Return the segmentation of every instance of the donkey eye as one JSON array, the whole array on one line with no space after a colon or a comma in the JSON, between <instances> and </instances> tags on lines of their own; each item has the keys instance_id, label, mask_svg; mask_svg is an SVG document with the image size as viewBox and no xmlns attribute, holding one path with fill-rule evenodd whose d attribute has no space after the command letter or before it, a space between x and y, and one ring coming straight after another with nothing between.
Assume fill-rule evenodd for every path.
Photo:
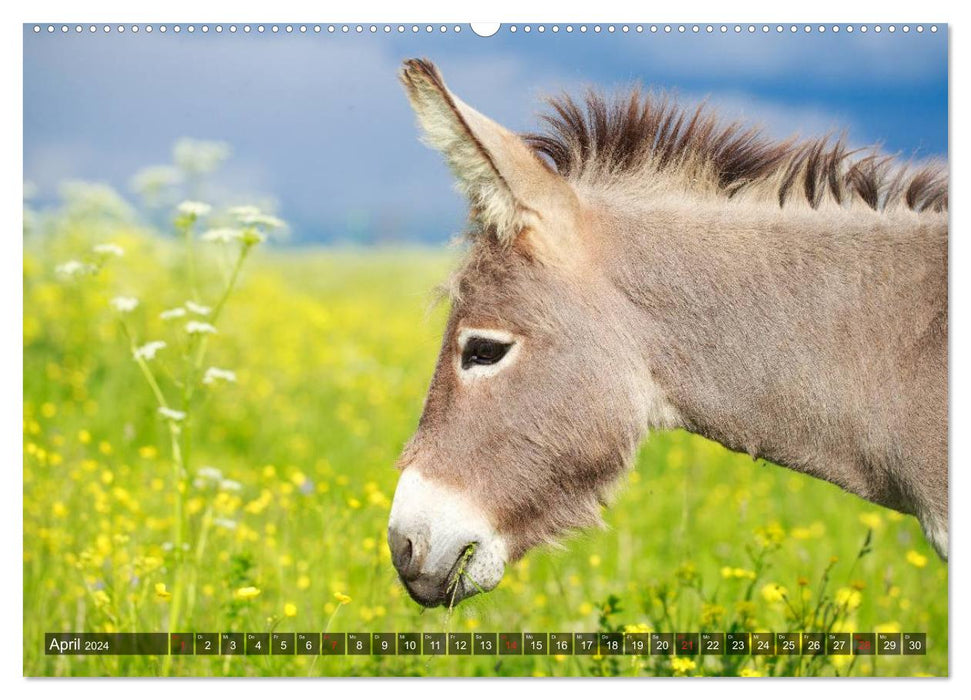
<instances>
[{"instance_id":1,"label":"donkey eye","mask_svg":"<svg viewBox=\"0 0 971 700\"><path fill-rule=\"evenodd\" d=\"M497 340L479 337L472 337L466 343L462 353L461 365L464 370L474 365L491 365L497 363L504 357L511 347L512 343L501 342Z\"/></svg>"}]
</instances>

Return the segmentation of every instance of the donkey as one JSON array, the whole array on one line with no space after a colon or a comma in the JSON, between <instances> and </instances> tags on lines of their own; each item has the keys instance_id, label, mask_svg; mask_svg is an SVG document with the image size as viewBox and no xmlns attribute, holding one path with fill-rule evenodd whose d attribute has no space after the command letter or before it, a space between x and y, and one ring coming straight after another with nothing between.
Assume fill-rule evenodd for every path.
<instances>
[{"instance_id":1,"label":"donkey","mask_svg":"<svg viewBox=\"0 0 971 700\"><path fill-rule=\"evenodd\" d=\"M478 112L450 92L433 63L409 59L400 76L429 144L443 153L470 205L468 257L452 279L450 316L417 431L401 454L388 534L393 563L412 598L424 606L451 604L498 585L507 563L571 530L599 524L601 507L649 429L683 428L737 450L831 482L867 500L917 517L928 539L945 560L948 544L947 413L947 296L948 180L944 164L911 167L874 152L851 152L840 139L774 142L756 129L725 123L707 107L689 111L662 97L634 92L612 102L592 92L583 102L557 97L544 134L519 137Z\"/></svg>"}]
</instances>

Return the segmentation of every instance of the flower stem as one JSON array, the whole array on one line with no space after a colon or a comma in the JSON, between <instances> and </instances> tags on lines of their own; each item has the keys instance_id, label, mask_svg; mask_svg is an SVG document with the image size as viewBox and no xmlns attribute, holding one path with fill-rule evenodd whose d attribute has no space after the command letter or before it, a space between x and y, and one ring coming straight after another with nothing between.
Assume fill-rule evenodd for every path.
<instances>
[{"instance_id":1,"label":"flower stem","mask_svg":"<svg viewBox=\"0 0 971 700\"><path fill-rule=\"evenodd\" d=\"M191 295L194 301L199 301L194 243L192 232L192 224L190 220L184 226L184 235L186 246L187 265Z\"/></svg>"},{"instance_id":2,"label":"flower stem","mask_svg":"<svg viewBox=\"0 0 971 700\"><path fill-rule=\"evenodd\" d=\"M215 324L219 316L229 297L235 288L240 271L253 245L245 243L241 249L240 254L231 272L230 278L224 291L221 297L214 308L211 317L211 322Z\"/></svg>"},{"instance_id":3,"label":"flower stem","mask_svg":"<svg viewBox=\"0 0 971 700\"><path fill-rule=\"evenodd\" d=\"M151 369L143 358L137 352L137 348L132 334L126 323L122 320L120 324L123 333L129 341L129 345L134 359L144 376L160 408L168 408L168 405L159 385Z\"/></svg>"},{"instance_id":4,"label":"flower stem","mask_svg":"<svg viewBox=\"0 0 971 700\"><path fill-rule=\"evenodd\" d=\"M183 542L184 538L183 503L185 486L184 481L184 471L181 448L179 442L179 429L175 422L170 419L169 424L170 437L173 460L173 482L175 487L173 509L173 547L174 569L173 576L174 584L169 611L168 629L169 633L178 631L184 586L184 571ZM163 660L163 670L162 675L168 675L172 662L172 655L166 655Z\"/></svg>"},{"instance_id":5,"label":"flower stem","mask_svg":"<svg viewBox=\"0 0 971 700\"><path fill-rule=\"evenodd\" d=\"M183 455L179 438L180 430L176 421L167 418L172 456L174 494L173 503L173 531L174 585L169 611L168 632L177 631L183 590L183 554L184 526L183 521L184 477L184 468ZM143 357L137 354L133 336L126 324L122 320L121 327L129 342L135 362L141 371L155 398L159 408L169 408L168 403L151 369ZM166 655L163 660L163 675L168 675L172 664L171 655Z\"/></svg>"},{"instance_id":6,"label":"flower stem","mask_svg":"<svg viewBox=\"0 0 971 700\"><path fill-rule=\"evenodd\" d=\"M198 579L198 573L202 566L203 555L207 545L208 537L212 524L212 515L213 507L211 503L202 517L200 532L196 544L193 559L193 564L192 577L189 584L187 597L186 612L186 617L189 623L192 623Z\"/></svg>"},{"instance_id":7,"label":"flower stem","mask_svg":"<svg viewBox=\"0 0 971 700\"><path fill-rule=\"evenodd\" d=\"M235 288L243 265L253 245L244 244L231 272L227 285L210 316L210 322L215 326L224 307ZM208 335L200 339L193 367L195 374L193 381L202 370L202 367L208 347ZM187 379L186 384L187 395L186 402L190 401L194 392L196 383Z\"/></svg>"},{"instance_id":8,"label":"flower stem","mask_svg":"<svg viewBox=\"0 0 971 700\"><path fill-rule=\"evenodd\" d=\"M322 632L322 636L328 632L333 621L343 604L342 602L338 602L338 603L334 610L331 614ZM308 670L308 676L311 675L321 654L317 654ZM323 644L323 637L321 640L321 644Z\"/></svg>"}]
</instances>

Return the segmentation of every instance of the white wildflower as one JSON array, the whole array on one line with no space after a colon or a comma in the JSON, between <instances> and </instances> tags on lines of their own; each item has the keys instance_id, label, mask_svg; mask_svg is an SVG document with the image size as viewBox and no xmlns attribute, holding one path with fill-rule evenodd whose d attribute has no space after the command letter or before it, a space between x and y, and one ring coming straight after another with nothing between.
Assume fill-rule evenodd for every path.
<instances>
[{"instance_id":1,"label":"white wildflower","mask_svg":"<svg viewBox=\"0 0 971 700\"><path fill-rule=\"evenodd\" d=\"M228 213L242 224L246 226L260 226L264 228L271 229L280 228L285 226L285 222L277 217L264 213L257 207L248 205L229 208Z\"/></svg>"},{"instance_id":2,"label":"white wildflower","mask_svg":"<svg viewBox=\"0 0 971 700\"><path fill-rule=\"evenodd\" d=\"M69 277L73 277L93 272L95 268L91 265L75 260L70 260L57 266L55 270L58 275Z\"/></svg>"},{"instance_id":3,"label":"white wildflower","mask_svg":"<svg viewBox=\"0 0 971 700\"><path fill-rule=\"evenodd\" d=\"M120 313L127 313L133 311L139 304L138 298L123 296L118 296L111 299L110 303L113 308Z\"/></svg>"},{"instance_id":4,"label":"white wildflower","mask_svg":"<svg viewBox=\"0 0 971 700\"><path fill-rule=\"evenodd\" d=\"M206 306L196 303L192 301L187 301L185 304L185 308L189 311L198 315L207 315L212 311L211 307Z\"/></svg>"},{"instance_id":5,"label":"white wildflower","mask_svg":"<svg viewBox=\"0 0 971 700\"><path fill-rule=\"evenodd\" d=\"M135 174L131 181L131 186L135 191L149 199L152 203L157 203L166 190L176 186L182 182L183 178L181 173L177 168L165 165L144 168Z\"/></svg>"},{"instance_id":6,"label":"white wildflower","mask_svg":"<svg viewBox=\"0 0 971 700\"><path fill-rule=\"evenodd\" d=\"M160 313L159 317L163 320L169 320L179 318L186 316L186 309L181 307L177 307L175 308L166 310Z\"/></svg>"},{"instance_id":7,"label":"white wildflower","mask_svg":"<svg viewBox=\"0 0 971 700\"><path fill-rule=\"evenodd\" d=\"M229 243L235 241L241 240L243 233L241 230L234 228L217 228L209 230L202 234L201 240L209 242Z\"/></svg>"},{"instance_id":8,"label":"white wildflower","mask_svg":"<svg viewBox=\"0 0 971 700\"><path fill-rule=\"evenodd\" d=\"M219 488L224 491L238 492L242 490L242 485L237 481L226 479L220 482Z\"/></svg>"},{"instance_id":9,"label":"white wildflower","mask_svg":"<svg viewBox=\"0 0 971 700\"><path fill-rule=\"evenodd\" d=\"M212 522L218 527L230 530L235 530L237 526L237 522L233 520L225 518L214 518Z\"/></svg>"},{"instance_id":10,"label":"white wildflower","mask_svg":"<svg viewBox=\"0 0 971 700\"><path fill-rule=\"evenodd\" d=\"M236 382L236 375L233 371L210 366L206 371L202 380L204 384L213 384L220 380L228 382Z\"/></svg>"},{"instance_id":11,"label":"white wildflower","mask_svg":"<svg viewBox=\"0 0 971 700\"><path fill-rule=\"evenodd\" d=\"M191 335L198 334L214 334L218 332L214 326L206 322L190 321L185 325L185 331Z\"/></svg>"},{"instance_id":12,"label":"white wildflower","mask_svg":"<svg viewBox=\"0 0 971 700\"><path fill-rule=\"evenodd\" d=\"M197 475L201 478L217 482L222 480L222 472L218 468L211 466L202 466L197 471Z\"/></svg>"},{"instance_id":13,"label":"white wildflower","mask_svg":"<svg viewBox=\"0 0 971 700\"><path fill-rule=\"evenodd\" d=\"M159 407L158 412L160 415L174 422L180 422L186 418L186 413L181 411L176 410L165 407Z\"/></svg>"},{"instance_id":14,"label":"white wildflower","mask_svg":"<svg viewBox=\"0 0 971 700\"><path fill-rule=\"evenodd\" d=\"M123 248L116 244L109 243L107 244L101 244L93 246L93 252L99 255L106 257L112 256L117 257L121 257L125 254Z\"/></svg>"},{"instance_id":15,"label":"white wildflower","mask_svg":"<svg viewBox=\"0 0 971 700\"><path fill-rule=\"evenodd\" d=\"M176 165L184 172L191 174L199 175L213 172L230 156L231 152L229 145L223 142L199 140L183 138L177 141L173 150L173 159Z\"/></svg>"},{"instance_id":16,"label":"white wildflower","mask_svg":"<svg viewBox=\"0 0 971 700\"><path fill-rule=\"evenodd\" d=\"M245 223L248 220L261 215L261 211L258 207L250 205L242 205L229 208L227 212L229 215Z\"/></svg>"},{"instance_id":17,"label":"white wildflower","mask_svg":"<svg viewBox=\"0 0 971 700\"><path fill-rule=\"evenodd\" d=\"M157 352L167 346L166 342L162 341L151 341L138 348L133 353L136 359L150 360L154 359Z\"/></svg>"},{"instance_id":18,"label":"white wildflower","mask_svg":"<svg viewBox=\"0 0 971 700\"><path fill-rule=\"evenodd\" d=\"M250 222L251 224L261 226L268 229L282 228L285 224L283 220L271 215L266 214L262 214L252 218Z\"/></svg>"},{"instance_id":19,"label":"white wildflower","mask_svg":"<svg viewBox=\"0 0 971 700\"><path fill-rule=\"evenodd\" d=\"M208 215L212 208L209 204L196 201L184 201L178 205L178 212L183 215L197 217L202 217Z\"/></svg>"}]
</instances>

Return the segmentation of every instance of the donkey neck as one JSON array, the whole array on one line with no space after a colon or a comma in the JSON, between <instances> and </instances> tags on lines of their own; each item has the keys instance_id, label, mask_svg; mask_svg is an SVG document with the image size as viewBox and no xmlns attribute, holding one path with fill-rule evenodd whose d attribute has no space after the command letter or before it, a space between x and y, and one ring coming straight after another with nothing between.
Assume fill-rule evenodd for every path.
<instances>
[{"instance_id":1,"label":"donkey neck","mask_svg":"<svg viewBox=\"0 0 971 700\"><path fill-rule=\"evenodd\" d=\"M944 216L844 211L787 210L728 201L690 206L681 201L602 217L606 273L631 303L632 320L640 330L646 374L678 412L681 426L729 447L827 480L870 500L907 512L922 509L902 463L929 458L904 438L916 399L909 365L915 348L928 338L946 337L946 220ZM942 394L946 418L946 369Z\"/></svg>"}]
</instances>

